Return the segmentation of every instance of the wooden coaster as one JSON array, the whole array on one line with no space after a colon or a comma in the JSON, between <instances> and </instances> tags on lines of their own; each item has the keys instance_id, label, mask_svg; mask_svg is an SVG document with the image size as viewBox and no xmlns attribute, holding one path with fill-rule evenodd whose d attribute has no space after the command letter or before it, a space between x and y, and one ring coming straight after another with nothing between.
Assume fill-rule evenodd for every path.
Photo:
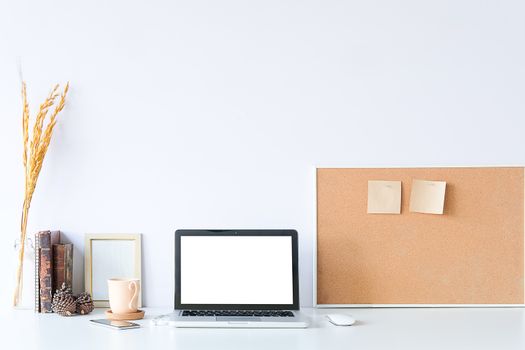
<instances>
[{"instance_id":1,"label":"wooden coaster","mask_svg":"<svg viewBox=\"0 0 525 350\"><path fill-rule=\"evenodd\" d=\"M133 313L119 314L114 313L110 310L108 310L104 312L107 318L107 319L114 320L138 320L144 318L145 311L141 310L137 310L137 311Z\"/></svg>"}]
</instances>

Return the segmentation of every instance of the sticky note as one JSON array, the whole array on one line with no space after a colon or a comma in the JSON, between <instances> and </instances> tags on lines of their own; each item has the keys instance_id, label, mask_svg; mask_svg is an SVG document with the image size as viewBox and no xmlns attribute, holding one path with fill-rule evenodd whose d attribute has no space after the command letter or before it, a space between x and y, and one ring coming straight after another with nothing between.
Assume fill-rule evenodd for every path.
<instances>
[{"instance_id":1,"label":"sticky note","mask_svg":"<svg viewBox=\"0 0 525 350\"><path fill-rule=\"evenodd\" d=\"M446 181L441 181L412 180L412 184L409 210L412 212L432 214L443 214L445 197Z\"/></svg>"},{"instance_id":2,"label":"sticky note","mask_svg":"<svg viewBox=\"0 0 525 350\"><path fill-rule=\"evenodd\" d=\"M400 214L401 210L401 181L368 181L368 205L367 214Z\"/></svg>"}]
</instances>

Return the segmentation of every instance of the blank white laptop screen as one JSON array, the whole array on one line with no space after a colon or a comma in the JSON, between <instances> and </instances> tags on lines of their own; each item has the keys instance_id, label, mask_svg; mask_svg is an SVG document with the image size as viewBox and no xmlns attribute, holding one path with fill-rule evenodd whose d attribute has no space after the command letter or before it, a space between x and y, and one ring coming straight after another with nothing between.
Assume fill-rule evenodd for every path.
<instances>
[{"instance_id":1,"label":"blank white laptop screen","mask_svg":"<svg viewBox=\"0 0 525 350\"><path fill-rule=\"evenodd\" d=\"M291 236L181 236L180 246L181 292L181 304L293 304L292 241Z\"/></svg>"}]
</instances>

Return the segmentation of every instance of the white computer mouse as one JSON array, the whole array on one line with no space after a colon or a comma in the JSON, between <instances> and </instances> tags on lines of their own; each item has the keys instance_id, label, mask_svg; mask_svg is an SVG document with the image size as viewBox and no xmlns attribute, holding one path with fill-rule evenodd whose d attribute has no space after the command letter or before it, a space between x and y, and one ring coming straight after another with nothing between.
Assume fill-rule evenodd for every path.
<instances>
[{"instance_id":1,"label":"white computer mouse","mask_svg":"<svg viewBox=\"0 0 525 350\"><path fill-rule=\"evenodd\" d=\"M352 316L343 314L330 314L326 315L326 317L331 323L337 326L349 326L353 325L356 321Z\"/></svg>"}]
</instances>

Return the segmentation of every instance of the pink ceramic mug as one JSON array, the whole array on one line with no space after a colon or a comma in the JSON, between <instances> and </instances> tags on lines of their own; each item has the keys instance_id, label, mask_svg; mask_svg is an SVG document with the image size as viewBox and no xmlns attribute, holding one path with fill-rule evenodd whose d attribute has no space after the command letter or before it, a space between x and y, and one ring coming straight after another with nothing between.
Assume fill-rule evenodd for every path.
<instances>
[{"instance_id":1,"label":"pink ceramic mug","mask_svg":"<svg viewBox=\"0 0 525 350\"><path fill-rule=\"evenodd\" d=\"M113 313L118 314L135 313L138 309L138 301L140 290L140 280L132 278L113 278L108 280L108 289L110 308Z\"/></svg>"}]
</instances>

